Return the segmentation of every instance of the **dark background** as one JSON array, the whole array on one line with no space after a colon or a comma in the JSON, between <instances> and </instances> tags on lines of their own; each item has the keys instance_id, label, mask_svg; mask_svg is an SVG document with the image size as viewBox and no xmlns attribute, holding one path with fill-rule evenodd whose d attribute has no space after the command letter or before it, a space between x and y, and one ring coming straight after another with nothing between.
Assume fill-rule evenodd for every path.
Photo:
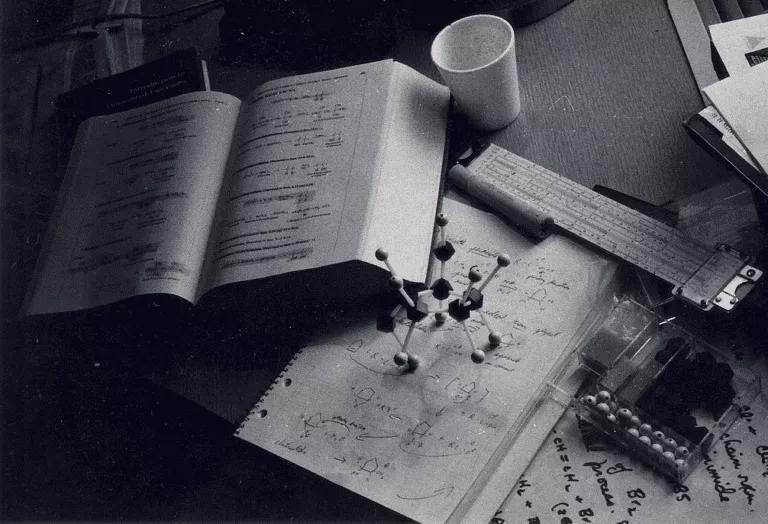
<instances>
[{"instance_id":1,"label":"dark background","mask_svg":"<svg viewBox=\"0 0 768 524\"><path fill-rule=\"evenodd\" d=\"M3 243L1 352L2 388L0 419L0 518L4 521L292 521L389 521L403 519L297 468L277 460L233 436L235 425L143 378L150 371L157 371L184 357L183 337L167 336L172 329L188 330L194 322L188 307L171 300L159 310L149 311L146 301L134 301L86 315L62 316L52 321L18 321L13 318L23 285L8 280L30 273L32 267L10 270L9 265L19 261L18 238L44 228L55 188L44 194L22 196L41 208L30 225L31 208L16 196L21 183L4 179L2 226ZM72 2L14 0L0 3L3 59L20 44L56 33L59 26L70 15ZM197 37L217 47L218 21L224 12L221 8L206 15L207 33ZM172 1L145 2L145 12L160 13L194 2ZM286 354L265 357L276 372ZM148 26L161 34L174 31L161 22ZM238 358L237 348L229 358Z\"/></svg>"}]
</instances>

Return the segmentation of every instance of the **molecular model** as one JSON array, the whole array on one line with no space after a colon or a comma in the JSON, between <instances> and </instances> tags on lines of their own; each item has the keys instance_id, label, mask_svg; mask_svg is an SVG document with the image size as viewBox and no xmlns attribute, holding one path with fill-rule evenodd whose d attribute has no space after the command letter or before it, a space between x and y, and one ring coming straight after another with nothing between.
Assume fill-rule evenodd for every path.
<instances>
[{"instance_id":1,"label":"molecular model","mask_svg":"<svg viewBox=\"0 0 768 524\"><path fill-rule=\"evenodd\" d=\"M502 254L497 257L497 265L480 286L475 287L483 278L480 272L474 267L468 272L469 284L463 293L454 292L452 284L445 278L445 263L453 257L455 249L445 236L445 228L449 220L444 213L436 215L436 223L439 228L439 240L431 253L440 263L440 275L428 288L413 292L413 296L404 290L404 280L398 276L389 260L388 252L381 248L376 250L375 255L378 260L385 263L391 275L389 281L390 287L399 292L399 303L391 311L380 315L377 324L377 330L393 334L402 348L394 355L394 362L399 366L407 366L412 370L420 365L420 356L408 351L409 343L417 322L431 315L438 326L443 325L449 316L462 324L472 349L471 360L476 363L482 363L485 358L485 352L477 347L466 323L473 312L477 312L489 333L488 341L491 347L496 347L501 343L502 335L491 328L487 318L481 311L483 304L483 290L500 269L509 265L511 260L508 255ZM406 317L410 322L407 333L402 342L395 332L395 318L404 307L406 311ZM438 301L436 307L430 307L428 300L430 295ZM453 298L445 308L445 301Z\"/></svg>"}]
</instances>

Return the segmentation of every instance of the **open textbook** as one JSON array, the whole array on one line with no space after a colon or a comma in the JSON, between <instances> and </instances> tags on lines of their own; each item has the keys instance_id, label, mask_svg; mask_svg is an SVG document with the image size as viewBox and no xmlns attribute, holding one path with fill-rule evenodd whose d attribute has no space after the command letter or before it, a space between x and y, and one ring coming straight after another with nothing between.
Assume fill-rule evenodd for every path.
<instances>
[{"instance_id":1,"label":"open textbook","mask_svg":"<svg viewBox=\"0 0 768 524\"><path fill-rule=\"evenodd\" d=\"M220 92L194 92L117 114L92 118L81 124L23 314L39 314L88 308L143 294L168 293L195 302L207 291L222 285L318 268L342 266L351 274L361 276L369 268L383 272L373 254L379 245L396 245L409 254L397 268L404 280L425 280L443 165L449 95L447 88L401 64L389 60L267 82L253 91L244 101Z\"/></svg>"},{"instance_id":2,"label":"open textbook","mask_svg":"<svg viewBox=\"0 0 768 524\"><path fill-rule=\"evenodd\" d=\"M459 522L489 522L565 408L544 401L549 382L563 372L576 345L582 340L602 306L610 305L618 281L615 263L562 236L553 235L537 244L495 216L446 198L442 208L449 218L446 235L457 251L444 270L456 290L468 285L468 270L474 266L487 276L494 268L498 254L509 253L512 263L494 276L485 289L482 312L503 338L500 347L488 348L487 333L480 318L470 317L467 330L488 353L482 365L470 361L472 348L461 324L451 319L439 327L430 316L419 322L410 339L409 350L418 354L423 363L412 372L397 366L392 359L400 347L394 334L376 331L376 306L328 324L319 337L298 353L259 401L237 431L237 436L419 522L430 523ZM409 321L399 317L395 333L403 338ZM393 246L389 251L393 264L406 256Z\"/></svg>"}]
</instances>

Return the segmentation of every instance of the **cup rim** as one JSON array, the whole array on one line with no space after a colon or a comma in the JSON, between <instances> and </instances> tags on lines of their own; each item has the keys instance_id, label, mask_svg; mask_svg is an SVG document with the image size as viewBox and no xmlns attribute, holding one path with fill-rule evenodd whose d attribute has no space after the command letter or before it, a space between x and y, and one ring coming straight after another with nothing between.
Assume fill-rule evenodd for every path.
<instances>
[{"instance_id":1,"label":"cup rim","mask_svg":"<svg viewBox=\"0 0 768 524\"><path fill-rule=\"evenodd\" d=\"M469 73L486 68L499 61L507 54L514 45L515 41L514 31L510 23L505 19L496 15L486 14L476 14L461 18L445 26L435 37L432 42L430 49L430 55L433 62L440 69L453 73ZM437 41L443 37L445 33L458 24L463 24L470 20L480 18L484 18L493 19L501 22L504 27L508 30L510 38L509 42L505 48L496 58L485 64L473 68L465 69L456 69L442 66L435 58L435 49Z\"/></svg>"}]
</instances>

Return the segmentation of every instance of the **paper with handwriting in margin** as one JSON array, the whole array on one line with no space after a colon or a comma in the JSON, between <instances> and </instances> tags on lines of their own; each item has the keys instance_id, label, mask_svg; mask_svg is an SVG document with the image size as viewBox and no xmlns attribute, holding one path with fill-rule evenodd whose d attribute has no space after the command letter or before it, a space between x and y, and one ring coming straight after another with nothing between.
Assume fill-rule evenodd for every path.
<instances>
[{"instance_id":1,"label":"paper with handwriting in margin","mask_svg":"<svg viewBox=\"0 0 768 524\"><path fill-rule=\"evenodd\" d=\"M552 431L527 470L491 521L495 524L522 523L526 524L561 523L653 524L664 523L718 524L729 522L744 524L763 524L768 521L768 404L764 396L760 396L742 412L740 418L706 458L681 485L666 479L596 435L589 427L579 426L573 413L567 412Z\"/></svg>"},{"instance_id":2,"label":"paper with handwriting in margin","mask_svg":"<svg viewBox=\"0 0 768 524\"><path fill-rule=\"evenodd\" d=\"M445 276L457 291L465 290L469 268L476 265L485 276L494 269L498 253L507 252L513 263L499 272L484 290L483 312L495 330L504 335L501 346L489 350L486 329L476 312L466 323L477 347L488 349L485 363L475 364L470 361L471 346L462 325L451 319L439 328L429 316L417 324L408 348L419 355L423 364L411 373L395 365L392 358L400 348L394 334L376 331L376 305L359 320L328 327L332 332L298 354L238 429L237 436L420 522L441 523L455 517L454 510L474 493L500 457L497 450L561 355L572 348L570 343L615 272L614 264L559 235L534 244L496 217L448 199L443 206L450 221L445 233L458 251L446 265ZM409 322L401 316L395 331L403 341ZM400 256L396 246L387 246L395 270ZM489 519L508 491L489 509Z\"/></svg>"},{"instance_id":3,"label":"paper with handwriting in margin","mask_svg":"<svg viewBox=\"0 0 768 524\"><path fill-rule=\"evenodd\" d=\"M552 430L532 462L492 520L492 524L595 523L620 524L718 524L722 523L761 524L768 522L768 400L764 391L740 411L740 416L722 438L682 484L668 480L605 439L600 432L586 424L578 422L573 412L566 412ZM758 352L738 349L733 352L737 361L734 365L761 372L763 387L768 373L765 356Z\"/></svg>"}]
</instances>

